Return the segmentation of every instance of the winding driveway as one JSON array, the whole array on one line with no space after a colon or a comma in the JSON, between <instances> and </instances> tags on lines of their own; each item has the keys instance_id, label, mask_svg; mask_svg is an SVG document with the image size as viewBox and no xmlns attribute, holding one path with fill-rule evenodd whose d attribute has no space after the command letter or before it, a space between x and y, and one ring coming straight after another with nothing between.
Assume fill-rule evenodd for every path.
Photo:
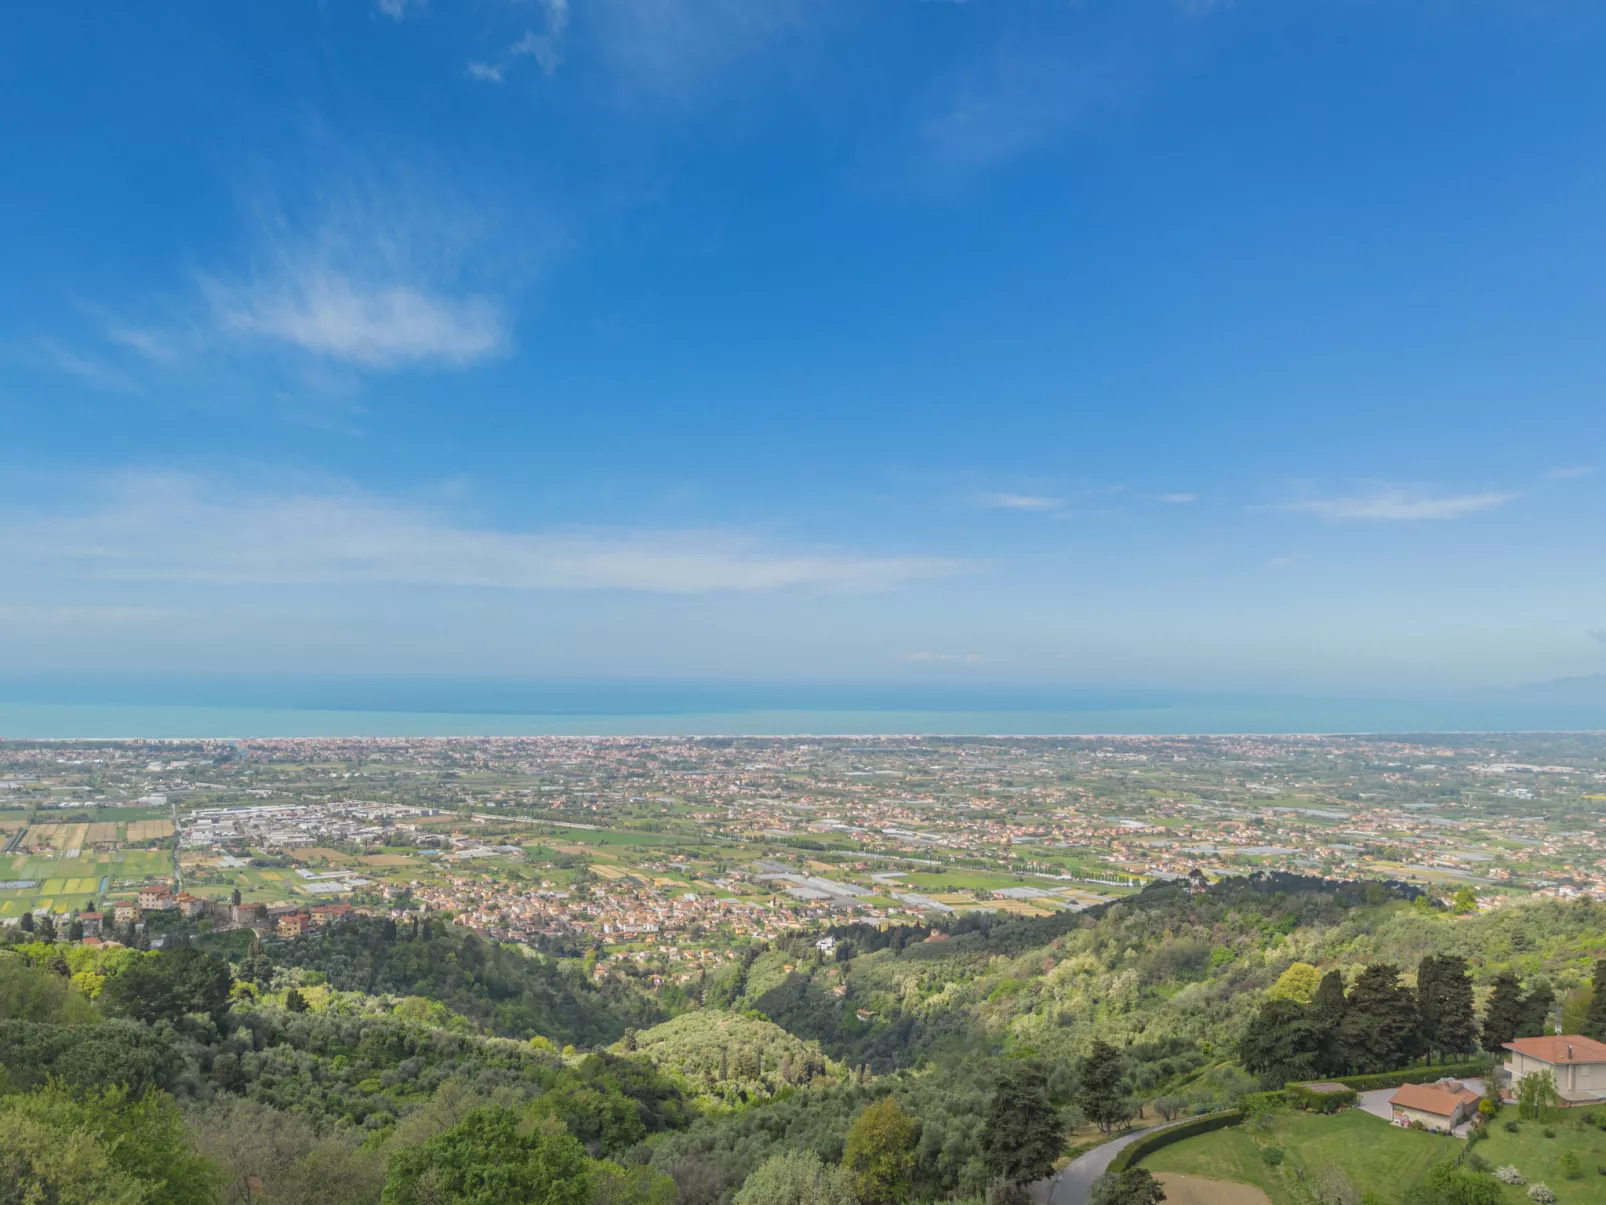
<instances>
[{"instance_id":1,"label":"winding driveway","mask_svg":"<svg viewBox=\"0 0 1606 1205\"><path fill-rule=\"evenodd\" d=\"M1079 1156L1053 1176L1029 1185L1027 1190L1038 1205L1088 1205L1091 1187L1095 1180L1106 1171L1118 1152L1138 1139L1195 1118L1188 1118L1161 1125L1142 1128L1113 1139Z\"/></svg>"}]
</instances>

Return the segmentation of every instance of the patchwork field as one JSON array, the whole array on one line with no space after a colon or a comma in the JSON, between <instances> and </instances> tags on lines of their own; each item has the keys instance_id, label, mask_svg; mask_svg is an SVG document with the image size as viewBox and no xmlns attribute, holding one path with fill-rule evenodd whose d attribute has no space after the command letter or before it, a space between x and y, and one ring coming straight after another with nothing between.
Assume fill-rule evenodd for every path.
<instances>
[{"instance_id":1,"label":"patchwork field","mask_svg":"<svg viewBox=\"0 0 1606 1205\"><path fill-rule=\"evenodd\" d=\"M175 829L172 821L167 819L158 819L154 820L143 820L130 822L127 826L127 840L131 842L139 842L162 839L173 836Z\"/></svg>"}]
</instances>

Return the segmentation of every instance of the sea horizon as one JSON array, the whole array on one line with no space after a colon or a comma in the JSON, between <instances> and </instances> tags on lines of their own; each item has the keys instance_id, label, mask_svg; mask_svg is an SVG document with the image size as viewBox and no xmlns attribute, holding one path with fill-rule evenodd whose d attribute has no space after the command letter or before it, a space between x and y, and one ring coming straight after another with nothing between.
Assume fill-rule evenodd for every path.
<instances>
[{"instance_id":1,"label":"sea horizon","mask_svg":"<svg viewBox=\"0 0 1606 1205\"><path fill-rule=\"evenodd\" d=\"M568 694L554 687L491 690L479 701L470 682L437 691L441 704L430 706L431 692L409 683L381 702L373 685L339 691L322 684L193 688L171 683L155 685L144 700L126 688L80 695L70 687L0 696L0 740L364 739L553 736L576 737L801 737L910 736L997 737L1221 735L1364 735L1529 732L1579 733L1606 730L1606 708L1503 700L1426 700L1149 692L1086 692L1061 699L1041 690L923 693L900 687L880 691L809 688L792 691L746 687L729 691L692 685L679 692L669 684L588 687Z\"/></svg>"}]
</instances>

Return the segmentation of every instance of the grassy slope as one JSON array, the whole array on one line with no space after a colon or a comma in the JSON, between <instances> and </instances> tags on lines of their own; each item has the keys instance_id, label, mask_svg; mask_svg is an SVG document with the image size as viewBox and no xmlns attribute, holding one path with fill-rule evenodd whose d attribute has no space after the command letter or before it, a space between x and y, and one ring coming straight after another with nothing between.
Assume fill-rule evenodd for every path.
<instances>
[{"instance_id":1,"label":"grassy slope","mask_svg":"<svg viewBox=\"0 0 1606 1205\"><path fill-rule=\"evenodd\" d=\"M1544 1126L1534 1122L1521 1122L1517 1135L1506 1132L1501 1121L1491 1127L1489 1138L1475 1149L1493 1166L1514 1165L1530 1181L1544 1181L1555 1191L1562 1205L1606 1205L1606 1175L1598 1174L1597 1167L1606 1165L1606 1132L1580 1124L1576 1116L1563 1115L1551 1124L1556 1138L1544 1138ZM1570 1149L1578 1153L1584 1174L1578 1180L1566 1180L1558 1162L1563 1152ZM1504 1190L1509 1202L1528 1204L1523 1188L1509 1187ZM1504 1117L1512 1117L1515 1111L1508 1108Z\"/></svg>"},{"instance_id":2,"label":"grassy slope","mask_svg":"<svg viewBox=\"0 0 1606 1205\"><path fill-rule=\"evenodd\" d=\"M1166 1171L1254 1184L1279 1204L1296 1200L1288 1185L1300 1168L1309 1177L1334 1164L1343 1168L1359 1189L1387 1202L1399 1201L1403 1192L1435 1159L1453 1156L1460 1145L1453 1140L1401 1129L1357 1109L1331 1116L1295 1113L1274 1114L1269 1131L1259 1132L1249 1124L1203 1135L1165 1147L1144 1159L1143 1166L1154 1172ZM1282 1167L1269 1167L1259 1153L1264 1146L1280 1146L1286 1153Z\"/></svg>"}]
</instances>

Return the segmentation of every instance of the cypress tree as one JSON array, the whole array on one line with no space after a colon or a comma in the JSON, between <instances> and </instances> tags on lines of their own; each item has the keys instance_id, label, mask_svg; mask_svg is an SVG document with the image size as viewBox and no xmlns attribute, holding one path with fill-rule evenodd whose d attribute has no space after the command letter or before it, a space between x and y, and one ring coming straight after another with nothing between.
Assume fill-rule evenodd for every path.
<instances>
[{"instance_id":1,"label":"cypress tree","mask_svg":"<svg viewBox=\"0 0 1606 1205\"><path fill-rule=\"evenodd\" d=\"M1593 991L1585 1022L1586 1035L1597 1040L1606 1040L1606 958L1594 964L1592 987Z\"/></svg>"},{"instance_id":2,"label":"cypress tree","mask_svg":"<svg viewBox=\"0 0 1606 1205\"><path fill-rule=\"evenodd\" d=\"M1438 1049L1440 1054L1467 1054L1477 1046L1478 1032L1473 1010L1472 984L1465 958L1457 955L1442 955L1437 959Z\"/></svg>"},{"instance_id":3,"label":"cypress tree","mask_svg":"<svg viewBox=\"0 0 1606 1205\"><path fill-rule=\"evenodd\" d=\"M1523 1020L1523 1000L1519 982L1514 972L1506 971L1496 976L1485 1010L1481 1032L1482 1044L1486 1050L1497 1053L1501 1051L1504 1045L1516 1037Z\"/></svg>"},{"instance_id":4,"label":"cypress tree","mask_svg":"<svg viewBox=\"0 0 1606 1205\"><path fill-rule=\"evenodd\" d=\"M1348 1068L1341 1040L1341 1027L1345 1011L1345 987L1342 973L1333 969L1322 978L1310 1009L1310 1018L1317 1044L1317 1062L1321 1073L1332 1075L1341 1074Z\"/></svg>"},{"instance_id":5,"label":"cypress tree","mask_svg":"<svg viewBox=\"0 0 1606 1205\"><path fill-rule=\"evenodd\" d=\"M1416 996L1423 1041L1430 1054L1439 1054L1443 1049L1440 1039L1440 999L1439 964L1435 956L1430 954L1421 959L1418 969Z\"/></svg>"},{"instance_id":6,"label":"cypress tree","mask_svg":"<svg viewBox=\"0 0 1606 1205\"><path fill-rule=\"evenodd\" d=\"M1523 1000L1520 1026L1518 1036L1539 1036L1551 1031L1550 1014L1556 1002L1554 992L1548 983L1541 981Z\"/></svg>"}]
</instances>

